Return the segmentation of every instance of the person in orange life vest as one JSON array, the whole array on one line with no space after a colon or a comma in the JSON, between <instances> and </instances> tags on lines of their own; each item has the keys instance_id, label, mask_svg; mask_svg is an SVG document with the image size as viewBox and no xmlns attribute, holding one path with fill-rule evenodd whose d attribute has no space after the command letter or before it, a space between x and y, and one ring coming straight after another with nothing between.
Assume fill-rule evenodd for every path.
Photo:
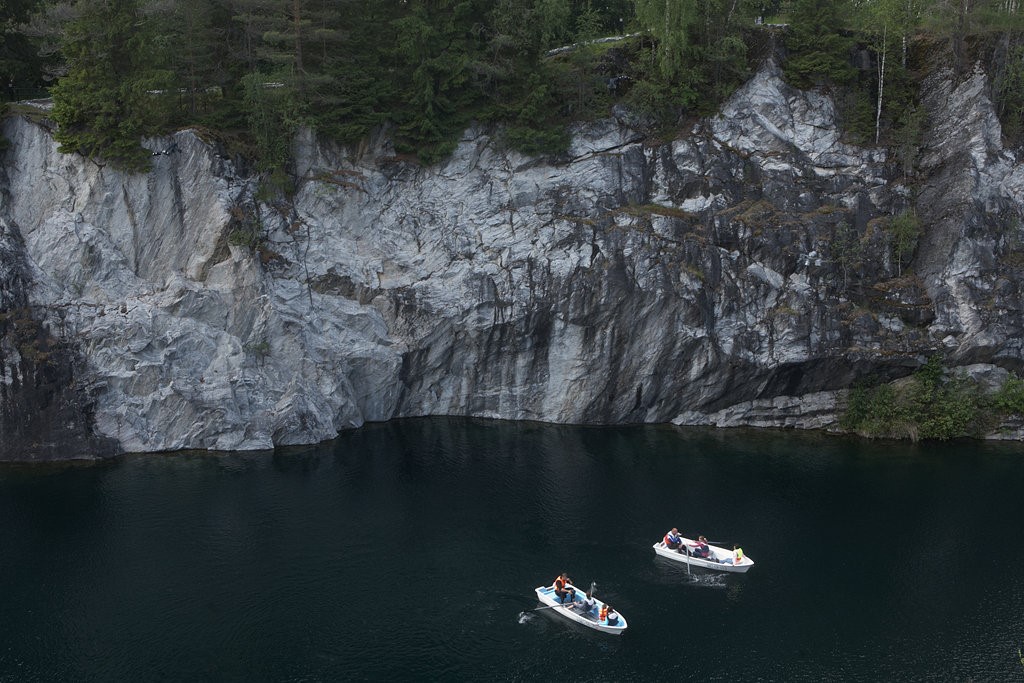
<instances>
[{"instance_id":1,"label":"person in orange life vest","mask_svg":"<svg viewBox=\"0 0 1024 683\"><path fill-rule=\"evenodd\" d=\"M601 608L599 612L599 620L604 621L607 619L608 613L608 607L605 603Z\"/></svg>"},{"instance_id":2,"label":"person in orange life vest","mask_svg":"<svg viewBox=\"0 0 1024 683\"><path fill-rule=\"evenodd\" d=\"M710 550L705 536L699 535L697 542L693 546L692 554L696 557L703 558L708 558L710 554Z\"/></svg>"},{"instance_id":3,"label":"person in orange life vest","mask_svg":"<svg viewBox=\"0 0 1024 683\"><path fill-rule=\"evenodd\" d=\"M683 542L677 528L673 527L664 537L664 543L667 548L677 550L681 548Z\"/></svg>"},{"instance_id":4,"label":"person in orange life vest","mask_svg":"<svg viewBox=\"0 0 1024 683\"><path fill-rule=\"evenodd\" d=\"M556 594L559 597L559 601L564 604L568 595L570 601L575 601L575 588L571 586L571 580L564 571L554 580L553 586Z\"/></svg>"}]
</instances>

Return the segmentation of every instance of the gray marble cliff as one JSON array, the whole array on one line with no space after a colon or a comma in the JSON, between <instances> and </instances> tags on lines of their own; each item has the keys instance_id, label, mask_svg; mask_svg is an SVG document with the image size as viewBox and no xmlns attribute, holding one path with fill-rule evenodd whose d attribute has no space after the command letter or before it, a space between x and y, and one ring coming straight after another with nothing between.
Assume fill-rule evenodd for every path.
<instances>
[{"instance_id":1,"label":"gray marble cliff","mask_svg":"<svg viewBox=\"0 0 1024 683\"><path fill-rule=\"evenodd\" d=\"M569 423L659 423L827 428L834 426L851 383L868 373L891 379L911 373L932 353L988 382L1023 370L1024 166L1002 145L984 74L931 76L923 90L929 122L915 168L909 178L885 150L844 144L828 97L788 87L770 64L734 95L721 112L672 142L654 142L637 133L626 116L577 129L569 158L551 161L503 151L486 129L468 130L451 159L427 169L396 157L383 137L358 150L337 149L308 137L296 140L298 191L289 203L257 200L258 182L190 130L146 144L154 150L177 149L154 157L150 173L129 175L60 152L45 127L18 117L7 119L2 132L10 142L0 174L0 459L51 459L179 449L258 449L317 442L364 423L406 416L459 415ZM892 216L914 206L925 230L910 264L897 263L887 222Z\"/></svg>"}]
</instances>

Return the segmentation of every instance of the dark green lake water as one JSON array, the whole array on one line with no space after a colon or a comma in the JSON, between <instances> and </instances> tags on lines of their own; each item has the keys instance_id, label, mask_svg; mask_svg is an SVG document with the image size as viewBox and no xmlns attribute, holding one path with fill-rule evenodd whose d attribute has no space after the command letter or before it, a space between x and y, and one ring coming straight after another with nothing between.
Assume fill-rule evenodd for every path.
<instances>
[{"instance_id":1,"label":"dark green lake water","mask_svg":"<svg viewBox=\"0 0 1024 683\"><path fill-rule=\"evenodd\" d=\"M678 430L670 428L586 428L432 419L369 426L322 446L267 454L138 456L94 466L0 467L0 680L332 680L849 680L1024 680L1018 649L1024 645L1024 447L967 443L915 447L788 432ZM596 580L599 595L622 611L631 626L622 638L591 632L547 612L524 612L538 605L532 591L564 569L581 585ZM724 542L739 541L757 563L747 575L687 574L684 567L656 557L650 546L672 526Z\"/></svg>"}]
</instances>

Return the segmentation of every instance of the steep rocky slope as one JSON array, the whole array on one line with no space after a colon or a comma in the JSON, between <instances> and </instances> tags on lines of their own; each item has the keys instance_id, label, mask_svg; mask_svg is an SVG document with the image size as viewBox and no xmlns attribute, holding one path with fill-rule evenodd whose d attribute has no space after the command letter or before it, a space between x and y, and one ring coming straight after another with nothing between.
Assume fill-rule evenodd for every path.
<instances>
[{"instance_id":1,"label":"steep rocky slope","mask_svg":"<svg viewBox=\"0 0 1024 683\"><path fill-rule=\"evenodd\" d=\"M189 130L149 144L157 151L150 174L129 175L60 153L46 129L22 119L7 120L2 180L0 298L6 321L18 310L45 342L63 350L70 375L53 383L52 396L10 379L25 373L9 322L0 331L4 377L0 459L190 448L253 449L330 439L341 429L400 416L447 414L584 423L656 422L812 427L833 425L849 383L868 373L890 378L909 373L933 350L993 381L1021 368L1024 169L1002 145L982 73L956 84L948 73L930 78L923 97L931 122L915 177L906 182L884 151L844 144L828 97L789 88L770 64L733 97L722 112L671 142L654 144L635 131L626 115L576 130L570 158L554 162L503 151L485 129L468 130L454 155L439 167L423 168L395 156L383 138L359 150L338 150L308 137L295 141L300 182L292 201L257 201L258 182ZM33 452L30 440L7 440L27 429L23 413L59 395L74 416L69 432L33 424L30 432L50 431L59 448ZM927 229L910 269L895 262L887 221L914 205Z\"/></svg>"}]
</instances>

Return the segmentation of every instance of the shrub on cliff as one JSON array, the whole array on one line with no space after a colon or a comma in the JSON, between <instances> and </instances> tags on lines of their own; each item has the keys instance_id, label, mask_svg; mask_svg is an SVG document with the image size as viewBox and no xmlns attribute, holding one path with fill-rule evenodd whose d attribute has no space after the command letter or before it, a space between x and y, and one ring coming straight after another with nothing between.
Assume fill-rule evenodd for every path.
<instances>
[{"instance_id":1,"label":"shrub on cliff","mask_svg":"<svg viewBox=\"0 0 1024 683\"><path fill-rule=\"evenodd\" d=\"M868 384L859 385L851 391L848 407L840 421L841 427L868 437L909 439L913 441L934 439L943 440L967 436L979 437L985 426L985 420L981 419L987 400L978 384L968 378L957 376L947 376L939 355L934 355L911 377L904 381L872 386Z\"/></svg>"},{"instance_id":2,"label":"shrub on cliff","mask_svg":"<svg viewBox=\"0 0 1024 683\"><path fill-rule=\"evenodd\" d=\"M2 103L0 106L0 122L7 116L9 107L7 103ZM10 145L10 143L4 136L0 135L0 152L7 149Z\"/></svg>"},{"instance_id":3,"label":"shrub on cliff","mask_svg":"<svg viewBox=\"0 0 1024 683\"><path fill-rule=\"evenodd\" d=\"M1007 416L1015 415L1020 417L1024 417L1024 380L1014 376L1007 380L993 398L993 404L995 408L1003 414Z\"/></svg>"}]
</instances>

